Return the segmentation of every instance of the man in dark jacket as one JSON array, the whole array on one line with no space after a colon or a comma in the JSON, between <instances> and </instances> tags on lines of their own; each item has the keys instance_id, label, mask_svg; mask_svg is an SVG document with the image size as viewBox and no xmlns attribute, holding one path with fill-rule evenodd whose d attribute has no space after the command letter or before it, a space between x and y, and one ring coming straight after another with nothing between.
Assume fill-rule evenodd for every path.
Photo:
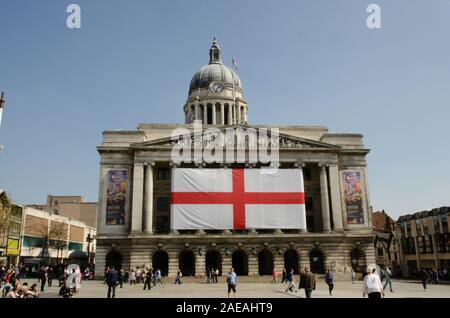
<instances>
[{"instance_id":1,"label":"man in dark jacket","mask_svg":"<svg viewBox=\"0 0 450 318\"><path fill-rule=\"evenodd\" d=\"M108 291L107 298L111 298L111 290L112 292L112 298L115 298L115 290L119 280L118 274L114 267L111 267L111 270L107 273L106 278L106 282L108 286Z\"/></svg>"},{"instance_id":2,"label":"man in dark jacket","mask_svg":"<svg viewBox=\"0 0 450 318\"><path fill-rule=\"evenodd\" d=\"M306 298L311 298L312 292L316 287L316 283L314 274L310 272L308 267L305 267L304 272L301 276L300 281L300 288L304 288L305 292Z\"/></svg>"}]
</instances>

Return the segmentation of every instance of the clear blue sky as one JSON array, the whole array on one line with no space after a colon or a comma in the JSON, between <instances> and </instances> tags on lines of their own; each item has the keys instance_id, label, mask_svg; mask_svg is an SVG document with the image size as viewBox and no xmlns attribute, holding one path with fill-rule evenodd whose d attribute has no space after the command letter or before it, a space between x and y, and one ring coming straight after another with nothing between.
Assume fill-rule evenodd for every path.
<instances>
[{"instance_id":1,"label":"clear blue sky","mask_svg":"<svg viewBox=\"0 0 450 318\"><path fill-rule=\"evenodd\" d=\"M189 82L194 72L208 61L208 52L213 34L218 35L225 63L230 64L232 55L238 60L245 95L249 105L249 122L256 124L272 124L327 125L332 132L354 132L364 134L366 146L372 150L367 159L371 203L375 209L384 209L393 216L450 204L450 0L418 1L349 1L202 0L132 1L46 1L0 0L0 90L6 92L6 107L0 132L0 143L6 147L0 154L0 188L6 189L15 201L21 203L44 203L47 194L79 194L94 202L98 194L99 156L95 147L100 144L102 130L135 129L139 123L184 123L182 108L187 96ZM70 3L80 4L82 11L82 29L70 31L66 26L66 6ZM371 3L380 3L382 11L382 29L370 30L366 27L366 6Z\"/></svg>"}]
</instances>

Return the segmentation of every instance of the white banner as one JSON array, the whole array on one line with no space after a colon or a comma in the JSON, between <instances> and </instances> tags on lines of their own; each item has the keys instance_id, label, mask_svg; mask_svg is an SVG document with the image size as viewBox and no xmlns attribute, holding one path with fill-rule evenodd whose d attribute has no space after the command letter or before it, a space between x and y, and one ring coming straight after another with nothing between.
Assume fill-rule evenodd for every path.
<instances>
[{"instance_id":1,"label":"white banner","mask_svg":"<svg viewBox=\"0 0 450 318\"><path fill-rule=\"evenodd\" d=\"M171 229L295 229L306 229L306 215L304 201L304 191L302 169L276 169L271 173L258 169L196 169L174 168L172 172L171 207Z\"/></svg>"}]
</instances>

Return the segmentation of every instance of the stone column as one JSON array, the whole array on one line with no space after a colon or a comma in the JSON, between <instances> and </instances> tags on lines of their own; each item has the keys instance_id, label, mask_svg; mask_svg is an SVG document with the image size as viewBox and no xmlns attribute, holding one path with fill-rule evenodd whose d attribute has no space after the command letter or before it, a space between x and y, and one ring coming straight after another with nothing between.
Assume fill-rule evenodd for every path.
<instances>
[{"instance_id":1,"label":"stone column","mask_svg":"<svg viewBox=\"0 0 450 318\"><path fill-rule=\"evenodd\" d=\"M133 181L132 202L132 214L131 227L132 233L141 233L142 231L143 202L143 192L144 170L144 163L134 163Z\"/></svg>"},{"instance_id":2,"label":"stone column","mask_svg":"<svg viewBox=\"0 0 450 318\"><path fill-rule=\"evenodd\" d=\"M193 250L195 257L195 277L205 277L205 269L206 265L205 264L205 254L206 252L201 255L199 255L197 251Z\"/></svg>"},{"instance_id":3,"label":"stone column","mask_svg":"<svg viewBox=\"0 0 450 318\"><path fill-rule=\"evenodd\" d=\"M195 106L195 117L194 115L195 120L199 120L200 119L199 112L199 108L198 101L196 101Z\"/></svg>"},{"instance_id":4,"label":"stone column","mask_svg":"<svg viewBox=\"0 0 450 318\"><path fill-rule=\"evenodd\" d=\"M258 259L258 254L254 255L250 252L248 252L248 276L254 276L259 274Z\"/></svg>"},{"instance_id":5,"label":"stone column","mask_svg":"<svg viewBox=\"0 0 450 318\"><path fill-rule=\"evenodd\" d=\"M232 113L232 105L229 104L228 107L228 125L232 125L233 124L232 115L233 111Z\"/></svg>"},{"instance_id":6,"label":"stone column","mask_svg":"<svg viewBox=\"0 0 450 318\"><path fill-rule=\"evenodd\" d=\"M225 107L223 103L220 104L220 109L221 117L220 124L223 125L225 124Z\"/></svg>"},{"instance_id":7,"label":"stone column","mask_svg":"<svg viewBox=\"0 0 450 318\"><path fill-rule=\"evenodd\" d=\"M207 119L208 107L206 103L204 106L203 121L203 125L206 125L207 123Z\"/></svg>"},{"instance_id":8,"label":"stone column","mask_svg":"<svg viewBox=\"0 0 450 318\"><path fill-rule=\"evenodd\" d=\"M305 228L299 230L299 233L305 233L309 232L307 230L306 210L305 208L305 212L302 216L303 223L305 226ZM301 171L302 178L301 183L303 186L304 184L303 167L306 165L303 163L296 163L295 166L299 168ZM306 205L306 202L305 203Z\"/></svg>"},{"instance_id":9,"label":"stone column","mask_svg":"<svg viewBox=\"0 0 450 318\"><path fill-rule=\"evenodd\" d=\"M212 107L212 124L215 125L216 125L216 104L213 104Z\"/></svg>"},{"instance_id":10,"label":"stone column","mask_svg":"<svg viewBox=\"0 0 450 318\"><path fill-rule=\"evenodd\" d=\"M237 122L236 108L236 104L233 104L233 124L236 124Z\"/></svg>"},{"instance_id":11,"label":"stone column","mask_svg":"<svg viewBox=\"0 0 450 318\"><path fill-rule=\"evenodd\" d=\"M237 123L240 124L241 124L241 109L239 101L238 100L236 105L237 113Z\"/></svg>"},{"instance_id":12,"label":"stone column","mask_svg":"<svg viewBox=\"0 0 450 318\"><path fill-rule=\"evenodd\" d=\"M154 163L152 162L146 166L145 180L145 184L144 188L145 192L144 201L144 209L145 215L144 232L149 234L153 233L153 167Z\"/></svg>"},{"instance_id":13,"label":"stone column","mask_svg":"<svg viewBox=\"0 0 450 318\"><path fill-rule=\"evenodd\" d=\"M320 180L321 202L322 210L323 228L323 232L327 232L331 231L330 220L329 202L328 193L328 185L327 176L326 165L324 164L318 164L321 168L320 175Z\"/></svg>"},{"instance_id":14,"label":"stone column","mask_svg":"<svg viewBox=\"0 0 450 318\"><path fill-rule=\"evenodd\" d=\"M168 252L167 250L168 256L168 277L176 277L177 272L179 268L179 255L178 251L169 250Z\"/></svg>"},{"instance_id":15,"label":"stone column","mask_svg":"<svg viewBox=\"0 0 450 318\"><path fill-rule=\"evenodd\" d=\"M339 170L337 164L329 165L330 192L331 200L332 214L333 218L334 230L339 232L343 231L343 216L341 202L341 195L339 177Z\"/></svg>"}]
</instances>

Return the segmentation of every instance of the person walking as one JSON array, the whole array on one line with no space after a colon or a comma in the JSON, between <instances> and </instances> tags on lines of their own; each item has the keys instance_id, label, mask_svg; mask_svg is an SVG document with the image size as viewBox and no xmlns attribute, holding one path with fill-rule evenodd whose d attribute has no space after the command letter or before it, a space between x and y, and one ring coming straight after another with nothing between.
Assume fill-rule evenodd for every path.
<instances>
[{"instance_id":1,"label":"person walking","mask_svg":"<svg viewBox=\"0 0 450 318\"><path fill-rule=\"evenodd\" d=\"M426 292L427 286L427 282L428 282L430 278L428 274L424 268L422 268L422 270L420 272L420 276L423 287Z\"/></svg>"},{"instance_id":2,"label":"person walking","mask_svg":"<svg viewBox=\"0 0 450 318\"><path fill-rule=\"evenodd\" d=\"M54 276L54 272L52 267L49 267L48 270L48 276L47 274L48 282L48 287L52 287L52 281L54 277L52 276Z\"/></svg>"},{"instance_id":3,"label":"person walking","mask_svg":"<svg viewBox=\"0 0 450 318\"><path fill-rule=\"evenodd\" d=\"M123 288L124 274L124 270L121 268L118 272L118 276L120 288Z\"/></svg>"},{"instance_id":4,"label":"person walking","mask_svg":"<svg viewBox=\"0 0 450 318\"><path fill-rule=\"evenodd\" d=\"M217 267L214 272L214 283L218 283L219 270Z\"/></svg>"},{"instance_id":5,"label":"person walking","mask_svg":"<svg viewBox=\"0 0 450 318\"><path fill-rule=\"evenodd\" d=\"M119 281L118 274L114 267L115 266L112 266L110 271L107 273L106 282L107 286L108 284L108 289L107 298L111 298L111 291L112 293L112 298L115 298L115 293L116 287Z\"/></svg>"},{"instance_id":6,"label":"person walking","mask_svg":"<svg viewBox=\"0 0 450 318\"><path fill-rule=\"evenodd\" d=\"M351 276L352 284L355 284L356 274L354 270L353 269L352 267L351 272Z\"/></svg>"},{"instance_id":7,"label":"person walking","mask_svg":"<svg viewBox=\"0 0 450 318\"><path fill-rule=\"evenodd\" d=\"M304 272L301 276L300 283L300 288L304 288L305 290L305 294L306 298L311 298L312 296L312 291L315 290L316 286L316 282L314 274L310 272L309 267L304 267Z\"/></svg>"},{"instance_id":8,"label":"person walking","mask_svg":"<svg viewBox=\"0 0 450 318\"><path fill-rule=\"evenodd\" d=\"M291 268L289 272L287 272L286 279L287 283L288 281L288 286L285 292L291 291L298 292L295 285L294 270L292 269Z\"/></svg>"},{"instance_id":9,"label":"person walking","mask_svg":"<svg viewBox=\"0 0 450 318\"><path fill-rule=\"evenodd\" d=\"M182 277L182 273L180 269L178 269L175 281L175 284L182 284L181 277Z\"/></svg>"},{"instance_id":10,"label":"person walking","mask_svg":"<svg viewBox=\"0 0 450 318\"><path fill-rule=\"evenodd\" d=\"M237 276L234 270L234 268L231 268L230 271L227 276L228 294L228 299L230 296L231 289L233 292L234 298L236 298L236 292L237 280Z\"/></svg>"},{"instance_id":11,"label":"person walking","mask_svg":"<svg viewBox=\"0 0 450 318\"><path fill-rule=\"evenodd\" d=\"M383 288L383 290L385 290L387 285L389 285L391 294L393 292L394 292L392 288L391 272L387 266L382 272L383 273L383 277L385 282Z\"/></svg>"},{"instance_id":12,"label":"person walking","mask_svg":"<svg viewBox=\"0 0 450 318\"><path fill-rule=\"evenodd\" d=\"M136 273L136 272L132 269L130 273L130 285L134 284L135 285L137 280Z\"/></svg>"},{"instance_id":13,"label":"person walking","mask_svg":"<svg viewBox=\"0 0 450 318\"><path fill-rule=\"evenodd\" d=\"M276 267L274 267L272 271L272 283L277 284L277 274Z\"/></svg>"},{"instance_id":14,"label":"person walking","mask_svg":"<svg viewBox=\"0 0 450 318\"><path fill-rule=\"evenodd\" d=\"M144 286L143 290L144 289L145 291L148 286L148 290L151 290L152 271L150 270L148 270L145 275Z\"/></svg>"},{"instance_id":15,"label":"person walking","mask_svg":"<svg viewBox=\"0 0 450 318\"><path fill-rule=\"evenodd\" d=\"M282 279L281 283L287 282L286 281L286 279L287 273L285 268L283 268L282 275Z\"/></svg>"},{"instance_id":16,"label":"person walking","mask_svg":"<svg viewBox=\"0 0 450 318\"><path fill-rule=\"evenodd\" d=\"M363 297L368 296L368 298L380 298L384 297L383 287L380 278L376 273L376 269L375 268L371 270L369 268L368 273L364 278L363 285Z\"/></svg>"},{"instance_id":17,"label":"person walking","mask_svg":"<svg viewBox=\"0 0 450 318\"><path fill-rule=\"evenodd\" d=\"M40 292L44 292L45 285L47 281L47 272L45 267L42 267L39 278L40 278L41 286Z\"/></svg>"},{"instance_id":18,"label":"person walking","mask_svg":"<svg viewBox=\"0 0 450 318\"><path fill-rule=\"evenodd\" d=\"M332 272L329 270L328 269L325 277L325 281L329 288L329 295L332 296L332 292L334 288L334 284L333 279L334 281L334 276Z\"/></svg>"}]
</instances>

